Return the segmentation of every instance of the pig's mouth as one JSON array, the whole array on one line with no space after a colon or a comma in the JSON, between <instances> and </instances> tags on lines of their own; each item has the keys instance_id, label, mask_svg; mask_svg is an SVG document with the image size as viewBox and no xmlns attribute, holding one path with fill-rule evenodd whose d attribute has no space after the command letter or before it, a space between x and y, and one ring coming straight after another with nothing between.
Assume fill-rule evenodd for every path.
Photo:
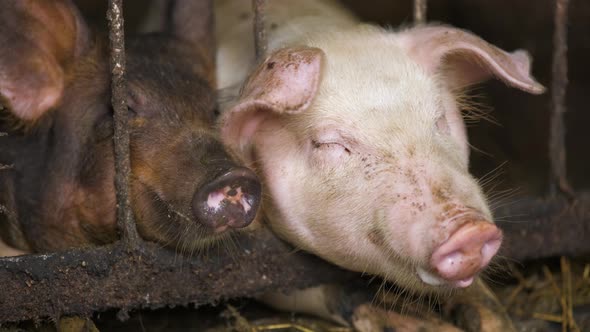
<instances>
[{"instance_id":1,"label":"pig's mouth","mask_svg":"<svg viewBox=\"0 0 590 332\"><path fill-rule=\"evenodd\" d=\"M417 267L416 272L421 281L430 286L440 287L443 286L449 286L455 288L464 288L470 286L474 280L475 276L468 277L464 279L451 282L443 279L421 267Z\"/></svg>"},{"instance_id":2,"label":"pig's mouth","mask_svg":"<svg viewBox=\"0 0 590 332\"><path fill-rule=\"evenodd\" d=\"M487 267L491 260L497 252L502 242L502 232L491 222L478 215L469 215L465 218L462 214L461 218L463 222L448 238L434 250L430 258L428 267L416 267L416 272L421 281L428 285L438 287L464 288L470 286L478 274Z\"/></svg>"},{"instance_id":3,"label":"pig's mouth","mask_svg":"<svg viewBox=\"0 0 590 332\"><path fill-rule=\"evenodd\" d=\"M191 251L199 249L218 242L227 236L229 232L224 229L218 229L202 226L198 220L192 218L192 213L189 208L183 209L177 207L172 203L162 197L158 192L149 185L138 179L134 179L136 184L141 186L135 195L134 207L136 211L137 221L138 228L142 236L148 240L159 242L168 247Z\"/></svg>"}]
</instances>

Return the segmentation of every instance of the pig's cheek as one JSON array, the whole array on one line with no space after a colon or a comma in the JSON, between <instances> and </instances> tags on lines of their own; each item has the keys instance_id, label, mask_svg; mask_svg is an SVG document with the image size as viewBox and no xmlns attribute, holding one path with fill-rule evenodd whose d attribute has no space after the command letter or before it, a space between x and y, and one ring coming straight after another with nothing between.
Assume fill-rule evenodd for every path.
<instances>
[{"instance_id":1,"label":"pig's cheek","mask_svg":"<svg viewBox=\"0 0 590 332\"><path fill-rule=\"evenodd\" d=\"M467 135L467 131L460 111L455 101L454 97L447 93L443 95L443 107L445 110L445 117L449 128L450 134L453 138L459 145L464 165L468 165L469 153L469 148Z\"/></svg>"},{"instance_id":2,"label":"pig's cheek","mask_svg":"<svg viewBox=\"0 0 590 332\"><path fill-rule=\"evenodd\" d=\"M305 207L306 203L300 199L306 194L293 190L298 187L292 184L293 181L302 181L304 174L300 172L294 171L294 165L299 161L293 160L289 165L286 164L281 167L269 172L267 170L266 179L267 187L272 197L273 214L279 214L272 217L273 222L272 226L275 231L296 244L301 244L301 241L306 241L305 245L312 245L315 241L315 236L307 223L310 220L304 215L306 214ZM290 161L286 157L283 161ZM290 169L290 171L285 170Z\"/></svg>"},{"instance_id":3,"label":"pig's cheek","mask_svg":"<svg viewBox=\"0 0 590 332\"><path fill-rule=\"evenodd\" d=\"M284 234L295 234L307 238L311 236L310 232L304 223L297 217L307 209L300 201L304 195L295 189L305 187L297 184L306 179L305 162L302 149L298 148L296 136L281 126L273 126L272 130L261 130L255 139L257 163L261 169L265 188L269 193L265 195L265 200L272 198L270 213L279 215L272 219L274 224L272 226L274 230Z\"/></svg>"},{"instance_id":4,"label":"pig's cheek","mask_svg":"<svg viewBox=\"0 0 590 332\"><path fill-rule=\"evenodd\" d=\"M395 185L389 199L383 203L383 216L379 221L380 227L387 236L396 241L390 241L388 245L394 253L402 257L410 258L414 264L428 264L429 250L432 246L432 237L433 229L437 229L435 218L433 211L432 202L425 198L425 189L417 183L411 181L407 181L408 172L402 171L403 172L394 174L394 178L388 180L396 184Z\"/></svg>"},{"instance_id":5,"label":"pig's cheek","mask_svg":"<svg viewBox=\"0 0 590 332\"><path fill-rule=\"evenodd\" d=\"M115 209L110 207L116 206L114 192L106 191L100 191L79 189L77 192L75 198L77 209L76 215L79 222L87 224L96 224L102 226L101 228L114 228L116 217Z\"/></svg>"},{"instance_id":6,"label":"pig's cheek","mask_svg":"<svg viewBox=\"0 0 590 332\"><path fill-rule=\"evenodd\" d=\"M392 241L388 244L392 247L392 250L402 257L410 257L413 263L423 264L427 263L427 254L425 248L426 242L428 237L426 233L427 227L419 222L425 222L428 218L421 217L417 220L412 206L403 206L406 204L394 204L389 206L387 216L382 225L387 231L391 238L397 239L397 241Z\"/></svg>"}]
</instances>

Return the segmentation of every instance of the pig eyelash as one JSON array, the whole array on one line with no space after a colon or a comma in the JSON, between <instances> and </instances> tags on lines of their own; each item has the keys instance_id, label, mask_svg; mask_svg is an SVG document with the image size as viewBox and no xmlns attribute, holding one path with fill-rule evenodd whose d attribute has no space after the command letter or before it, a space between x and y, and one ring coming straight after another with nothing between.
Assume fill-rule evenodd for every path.
<instances>
[{"instance_id":1,"label":"pig eyelash","mask_svg":"<svg viewBox=\"0 0 590 332\"><path fill-rule=\"evenodd\" d=\"M317 149L328 148L332 148L339 147L343 148L346 153L350 155L351 154L351 150L349 148L338 142L319 142L313 139L312 143L313 147Z\"/></svg>"}]
</instances>

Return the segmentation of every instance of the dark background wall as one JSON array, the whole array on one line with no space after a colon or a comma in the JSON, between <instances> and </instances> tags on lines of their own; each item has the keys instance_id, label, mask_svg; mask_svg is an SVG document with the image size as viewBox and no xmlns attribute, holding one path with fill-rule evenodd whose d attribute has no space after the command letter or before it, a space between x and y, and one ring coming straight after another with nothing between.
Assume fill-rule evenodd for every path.
<instances>
[{"instance_id":1,"label":"dark background wall","mask_svg":"<svg viewBox=\"0 0 590 332\"><path fill-rule=\"evenodd\" d=\"M547 145L549 133L550 89L542 96L534 96L509 88L498 82L493 81L483 85L474 92L479 95L478 99L493 108L492 115L500 125L484 121L469 127L470 143L487 154L472 151L472 167L474 173L481 176L505 161L503 183L499 188L519 189L518 194L542 194L547 192L549 173ZM551 0L532 1L528 0L429 0L427 17L429 21L443 22L472 31L492 43L507 50L523 48L530 52L533 57L533 73L538 80L549 88L551 81L552 42L555 1ZM587 106L590 99L590 2L582 0L570 0L568 38L568 67L570 84L567 93L567 112L565 119L568 131L566 135L569 178L575 189L590 188L590 146L590 111ZM411 23L412 1L344 0L346 4L366 20L395 27L401 24Z\"/></svg>"}]
</instances>

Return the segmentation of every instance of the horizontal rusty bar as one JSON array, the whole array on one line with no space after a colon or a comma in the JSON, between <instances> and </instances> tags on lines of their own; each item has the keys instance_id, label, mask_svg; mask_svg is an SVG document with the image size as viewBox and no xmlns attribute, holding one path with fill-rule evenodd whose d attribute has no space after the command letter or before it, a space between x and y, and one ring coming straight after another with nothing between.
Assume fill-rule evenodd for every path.
<instances>
[{"instance_id":1,"label":"horizontal rusty bar","mask_svg":"<svg viewBox=\"0 0 590 332\"><path fill-rule=\"evenodd\" d=\"M512 204L496 211L497 222L504 232L504 247L499 254L520 261L565 255L566 256L580 256L590 254L590 202L590 192L577 192L574 201L568 197L560 196L545 198L520 198Z\"/></svg>"},{"instance_id":2,"label":"horizontal rusty bar","mask_svg":"<svg viewBox=\"0 0 590 332\"><path fill-rule=\"evenodd\" d=\"M137 308L156 308L168 305L206 304L225 299L259 294L264 291L307 287L323 282L342 280L354 276L318 259L314 256L302 253L295 253L291 247L279 240L268 230L262 229L235 239L235 248L212 250L206 255L190 258L181 256L151 243L140 243L136 250L130 250L123 242L109 246L41 255L24 256L0 259L0 322L25 320L40 317L58 317L65 314L89 315L93 312L114 308L126 310Z\"/></svg>"},{"instance_id":3,"label":"horizontal rusty bar","mask_svg":"<svg viewBox=\"0 0 590 332\"><path fill-rule=\"evenodd\" d=\"M230 298L255 295L265 291L301 288L327 282L350 280L358 274L344 271L308 254L296 252L265 228L236 237L232 250L211 250L208 255L188 258L150 243L141 243L138 250L128 251L127 246L117 245L59 253L0 259L0 321L15 321L40 317L55 317L61 314L75 314L88 315L92 312L115 308L126 310L142 307L155 308L170 305L203 304ZM563 197L547 198L521 198L517 202L496 211L498 223L504 231L505 239L501 254L512 260L521 261L538 258L565 255L581 255L590 253L590 192L581 192L573 203Z\"/></svg>"}]
</instances>

